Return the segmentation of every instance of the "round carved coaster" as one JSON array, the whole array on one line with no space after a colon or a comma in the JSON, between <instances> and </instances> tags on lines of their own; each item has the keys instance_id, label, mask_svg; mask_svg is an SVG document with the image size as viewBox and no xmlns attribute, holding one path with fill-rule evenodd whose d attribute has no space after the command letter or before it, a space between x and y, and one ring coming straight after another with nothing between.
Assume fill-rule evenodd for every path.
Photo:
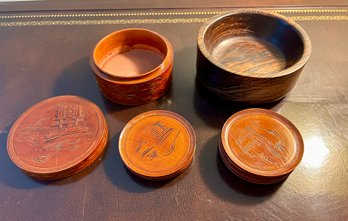
<instances>
[{"instance_id":1,"label":"round carved coaster","mask_svg":"<svg viewBox=\"0 0 348 221\"><path fill-rule=\"evenodd\" d=\"M244 179L258 183L272 183L286 177L292 172L302 159L303 151L303 140L298 130L292 123L282 116L270 110L259 109L255 108L241 111L231 116L226 122L222 129L221 138L220 153L227 167L239 176Z\"/></svg>"},{"instance_id":2,"label":"round carved coaster","mask_svg":"<svg viewBox=\"0 0 348 221\"><path fill-rule=\"evenodd\" d=\"M119 139L119 151L122 159L125 164L133 173L145 179L154 180L162 180L171 178L177 175L183 171L189 166L193 159L196 143L194 130L191 126L184 118L177 114L169 111L160 110L156 110L143 113L130 120L124 128Z\"/></svg>"},{"instance_id":3,"label":"round carved coaster","mask_svg":"<svg viewBox=\"0 0 348 221\"><path fill-rule=\"evenodd\" d=\"M99 155L104 149L106 144L108 133L106 122L102 112L95 104L83 98L75 96L58 96L43 101L36 104L24 112L16 121L13 125L9 133L7 141L7 148L9 156L14 163L26 173L36 178L47 179L60 179L80 171L90 165Z\"/></svg>"}]
</instances>

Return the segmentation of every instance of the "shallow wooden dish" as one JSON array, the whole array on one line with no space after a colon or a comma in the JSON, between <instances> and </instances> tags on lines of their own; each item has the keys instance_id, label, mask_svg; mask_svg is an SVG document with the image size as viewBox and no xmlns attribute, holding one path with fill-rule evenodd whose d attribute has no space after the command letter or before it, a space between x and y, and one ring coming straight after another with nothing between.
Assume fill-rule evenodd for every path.
<instances>
[{"instance_id":1,"label":"shallow wooden dish","mask_svg":"<svg viewBox=\"0 0 348 221\"><path fill-rule=\"evenodd\" d=\"M36 104L24 112L16 121L11 128L7 141L7 148L9 156L14 163L27 174L35 178L45 180L54 180L64 178L79 172L87 167L91 164L98 158L105 148L108 137L108 131L105 119L101 110L93 103L81 97L64 95L47 99Z\"/></svg>"},{"instance_id":2,"label":"shallow wooden dish","mask_svg":"<svg viewBox=\"0 0 348 221\"><path fill-rule=\"evenodd\" d=\"M117 31L110 34L99 41L94 50L90 60L90 65L94 73L100 89L103 95L108 99L114 102L126 105L140 105L157 99L163 95L169 87L171 80L171 76L173 64L173 49L170 43L166 38L159 34L149 30L137 28L130 28Z\"/></svg>"},{"instance_id":3,"label":"shallow wooden dish","mask_svg":"<svg viewBox=\"0 0 348 221\"><path fill-rule=\"evenodd\" d=\"M238 176L250 182L261 184L269 184L281 181L287 178L300 162L302 158L304 150L304 146L302 138L296 127L288 120L282 116L272 111L263 109L253 108L240 111L230 117L223 126L219 148L220 155L226 166L234 173Z\"/></svg>"},{"instance_id":4,"label":"shallow wooden dish","mask_svg":"<svg viewBox=\"0 0 348 221\"><path fill-rule=\"evenodd\" d=\"M209 20L200 28L198 36L197 63L197 77L200 83L208 90L221 97L232 101L249 103L251 104L273 102L285 96L294 86L303 68L310 56L311 50L311 46L309 38L304 30L295 22L281 15L275 13L258 10L239 10L214 17Z\"/></svg>"},{"instance_id":5,"label":"shallow wooden dish","mask_svg":"<svg viewBox=\"0 0 348 221\"><path fill-rule=\"evenodd\" d=\"M191 125L184 118L177 114L169 111L159 110L155 110L146 112L137 116L128 122L121 133L119 140L119 149L120 155L125 165L135 174L142 178L150 180L164 180L172 178L184 171L191 163L193 159L196 145L195 133Z\"/></svg>"}]
</instances>

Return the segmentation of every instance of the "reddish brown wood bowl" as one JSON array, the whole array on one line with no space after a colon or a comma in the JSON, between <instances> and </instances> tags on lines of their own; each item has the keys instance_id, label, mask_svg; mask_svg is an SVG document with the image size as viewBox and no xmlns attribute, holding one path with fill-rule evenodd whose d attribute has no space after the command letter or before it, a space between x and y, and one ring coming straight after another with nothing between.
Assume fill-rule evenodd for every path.
<instances>
[{"instance_id":1,"label":"reddish brown wood bowl","mask_svg":"<svg viewBox=\"0 0 348 221\"><path fill-rule=\"evenodd\" d=\"M214 17L209 20L200 28L198 36L197 65L197 79L204 87L215 94L228 100L253 104L273 102L285 96L294 86L303 68L310 57L311 49L311 44L309 38L304 30L296 23L290 19L275 13L257 10L239 10Z\"/></svg>"},{"instance_id":2,"label":"reddish brown wood bowl","mask_svg":"<svg viewBox=\"0 0 348 221\"><path fill-rule=\"evenodd\" d=\"M90 65L93 70L100 89L103 95L111 101L125 105L140 105L157 99L164 95L170 85L174 54L173 49L170 43L166 38L159 34L150 30L135 28L125 29L114 32L108 35L99 41L94 50L90 60Z\"/></svg>"}]
</instances>

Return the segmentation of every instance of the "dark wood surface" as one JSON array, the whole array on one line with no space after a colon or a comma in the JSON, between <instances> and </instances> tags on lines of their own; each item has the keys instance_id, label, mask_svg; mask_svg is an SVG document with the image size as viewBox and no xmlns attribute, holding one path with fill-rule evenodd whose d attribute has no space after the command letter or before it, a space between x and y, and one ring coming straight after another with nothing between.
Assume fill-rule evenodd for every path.
<instances>
[{"instance_id":1,"label":"dark wood surface","mask_svg":"<svg viewBox=\"0 0 348 221\"><path fill-rule=\"evenodd\" d=\"M312 42L312 56L291 93L278 103L264 106L255 106L273 110L288 118L301 131L305 146L303 160L286 181L275 185L262 186L245 183L226 168L218 155L218 138L224 122L234 113L246 107L213 99L198 88L195 82L196 43L198 30L203 21L221 11L216 9L186 9L141 11L104 11L98 15L99 11L79 11L2 13L0 19L0 88L1 92L0 103L0 220L7 220L348 220L348 214L348 64L348 7L314 9L308 8L294 11L284 10L279 12L296 20L307 32ZM46 98L64 94L79 95L92 101L100 107L105 115L109 130L110 140L104 156L81 174L52 183L37 182L24 174L9 159L6 149L6 141L9 130L18 116L30 106ZM124 107L105 100L100 93L89 65L89 56L98 40L110 32L127 27L149 28L162 34L170 40L175 50L173 83L168 93L160 100L138 107ZM131 174L122 163L118 151L118 140L121 130L130 119L139 114L153 109L164 109L176 112L186 118L195 129L197 140L195 157L190 167L178 177L166 182L155 182L145 181Z\"/></svg>"}]
</instances>

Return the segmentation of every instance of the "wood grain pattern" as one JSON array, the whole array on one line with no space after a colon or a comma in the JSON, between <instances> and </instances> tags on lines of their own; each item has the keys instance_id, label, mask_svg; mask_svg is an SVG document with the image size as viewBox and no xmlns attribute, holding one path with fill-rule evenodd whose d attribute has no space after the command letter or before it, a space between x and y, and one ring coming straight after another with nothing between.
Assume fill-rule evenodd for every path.
<instances>
[{"instance_id":1,"label":"wood grain pattern","mask_svg":"<svg viewBox=\"0 0 348 221\"><path fill-rule=\"evenodd\" d=\"M205 23L200 29L198 36L197 63L197 77L204 86L212 92L226 99L233 101L251 103L265 103L274 101L283 97L291 90L308 59L311 51L311 47L309 39L307 35L299 25L283 16L274 13L257 10L243 10L214 17Z\"/></svg>"},{"instance_id":2,"label":"wood grain pattern","mask_svg":"<svg viewBox=\"0 0 348 221\"><path fill-rule=\"evenodd\" d=\"M140 177L151 180L162 180L171 178L176 176L186 169L193 160L195 149L195 134L193 129L189 123L184 118L177 114L169 111L157 110L143 113L137 116L128 122L121 134L119 140L119 151L124 164L133 172Z\"/></svg>"}]
</instances>

